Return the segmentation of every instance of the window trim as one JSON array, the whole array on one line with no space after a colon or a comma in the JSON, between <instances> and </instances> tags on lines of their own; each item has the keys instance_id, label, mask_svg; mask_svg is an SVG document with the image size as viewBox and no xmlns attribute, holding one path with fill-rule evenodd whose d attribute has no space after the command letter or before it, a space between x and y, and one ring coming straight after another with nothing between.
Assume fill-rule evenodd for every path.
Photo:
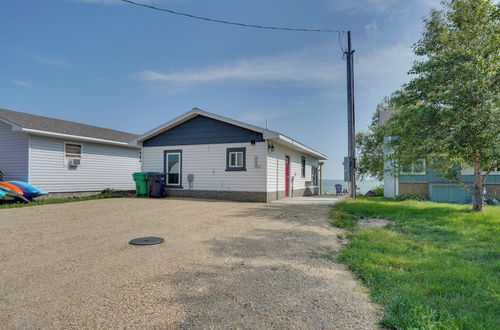
<instances>
[{"instance_id":1,"label":"window trim","mask_svg":"<svg viewBox=\"0 0 500 330\"><path fill-rule=\"evenodd\" d=\"M64 165L68 165L68 161L69 159L78 158L80 159L80 164L81 164L83 157L83 144L79 143L69 142L64 142L64 148L63 152L64 160ZM67 145L76 145L80 146L80 156L78 157L68 157L66 151ZM76 155L75 153L74 155Z\"/></svg>"},{"instance_id":2,"label":"window trim","mask_svg":"<svg viewBox=\"0 0 500 330\"><path fill-rule=\"evenodd\" d=\"M165 174L165 186L168 188L173 188L182 189L182 167L183 163L182 154L182 150L164 150L164 164L163 171ZM168 181L167 162L167 158L169 154L175 154L179 155L180 168L179 169L179 183L177 184L169 184Z\"/></svg>"},{"instance_id":3,"label":"window trim","mask_svg":"<svg viewBox=\"0 0 500 330\"><path fill-rule=\"evenodd\" d=\"M420 159L417 161L423 161L423 172L416 172L415 169L415 163L417 162L412 162L411 167L411 171L409 172L404 172L402 169L401 174L402 175L426 175L427 173L427 164L425 159Z\"/></svg>"},{"instance_id":4,"label":"window trim","mask_svg":"<svg viewBox=\"0 0 500 330\"><path fill-rule=\"evenodd\" d=\"M305 156L301 156L301 177L304 178L306 177L306 171L307 161L307 157Z\"/></svg>"},{"instance_id":5,"label":"window trim","mask_svg":"<svg viewBox=\"0 0 500 330\"><path fill-rule=\"evenodd\" d=\"M226 151L226 171L246 171L246 149L245 147L241 147L239 148L227 148ZM233 153L242 153L243 155L242 162L242 166L231 166L230 161L230 155Z\"/></svg>"}]
</instances>

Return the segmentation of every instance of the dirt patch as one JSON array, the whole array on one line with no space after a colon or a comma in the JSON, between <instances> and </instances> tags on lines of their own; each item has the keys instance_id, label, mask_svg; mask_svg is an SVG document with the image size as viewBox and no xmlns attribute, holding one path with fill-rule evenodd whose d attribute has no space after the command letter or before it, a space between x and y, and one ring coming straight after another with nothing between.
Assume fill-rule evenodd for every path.
<instances>
[{"instance_id":1,"label":"dirt patch","mask_svg":"<svg viewBox=\"0 0 500 330\"><path fill-rule=\"evenodd\" d=\"M0 324L6 329L51 328L263 328L311 329L332 328L353 329L376 328L377 308L369 302L366 292L344 266L325 259L310 257L310 251L338 251L342 247L336 236L343 232L328 225L326 205L290 205L168 199L163 200L124 198L0 210ZM164 244L152 246L134 246L127 244L130 239L143 236L159 236L165 238Z\"/></svg>"},{"instance_id":2,"label":"dirt patch","mask_svg":"<svg viewBox=\"0 0 500 330\"><path fill-rule=\"evenodd\" d=\"M372 218L374 219L360 219L358 222L358 226L360 229L369 228L377 228L384 227L391 223L393 223L393 221L382 219Z\"/></svg>"}]
</instances>

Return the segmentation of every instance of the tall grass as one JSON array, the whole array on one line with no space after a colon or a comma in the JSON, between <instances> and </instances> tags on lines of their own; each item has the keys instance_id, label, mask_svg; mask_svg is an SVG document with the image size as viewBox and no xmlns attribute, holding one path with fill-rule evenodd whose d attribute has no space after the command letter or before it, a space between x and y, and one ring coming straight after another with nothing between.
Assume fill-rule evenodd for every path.
<instances>
[{"instance_id":1,"label":"tall grass","mask_svg":"<svg viewBox=\"0 0 500 330\"><path fill-rule=\"evenodd\" d=\"M373 299L383 307L385 313L380 325L388 328L415 329L500 329L500 207L487 206L483 212L472 212L469 205L446 204L413 201L397 202L381 198L366 198L345 202L336 207L335 212L347 213L358 218L383 218L395 221L388 228L353 229L350 235L351 241L338 256L369 288Z\"/></svg>"}]
</instances>

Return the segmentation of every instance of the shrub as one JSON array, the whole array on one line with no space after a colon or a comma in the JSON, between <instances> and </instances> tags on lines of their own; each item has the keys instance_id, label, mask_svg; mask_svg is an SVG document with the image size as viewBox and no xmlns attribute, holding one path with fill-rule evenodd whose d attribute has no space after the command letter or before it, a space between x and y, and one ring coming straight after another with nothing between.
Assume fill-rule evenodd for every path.
<instances>
[{"instance_id":1,"label":"shrub","mask_svg":"<svg viewBox=\"0 0 500 330\"><path fill-rule=\"evenodd\" d=\"M381 185L371 190L374 192L374 197L383 197L384 193L384 190L383 185Z\"/></svg>"},{"instance_id":2,"label":"shrub","mask_svg":"<svg viewBox=\"0 0 500 330\"><path fill-rule=\"evenodd\" d=\"M424 201L428 199L424 196L420 194L404 193L402 194L400 194L395 197L395 201L404 201L409 200Z\"/></svg>"}]
</instances>

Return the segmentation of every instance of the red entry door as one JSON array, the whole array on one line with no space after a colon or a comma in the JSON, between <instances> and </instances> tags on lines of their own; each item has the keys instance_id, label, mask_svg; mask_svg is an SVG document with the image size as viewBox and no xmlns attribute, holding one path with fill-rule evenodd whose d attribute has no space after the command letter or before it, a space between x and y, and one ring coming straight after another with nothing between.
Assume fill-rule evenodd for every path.
<instances>
[{"instance_id":1,"label":"red entry door","mask_svg":"<svg viewBox=\"0 0 500 330\"><path fill-rule=\"evenodd\" d=\"M290 175L290 160L289 156L285 156L285 197L289 197L290 195L289 191Z\"/></svg>"}]
</instances>

